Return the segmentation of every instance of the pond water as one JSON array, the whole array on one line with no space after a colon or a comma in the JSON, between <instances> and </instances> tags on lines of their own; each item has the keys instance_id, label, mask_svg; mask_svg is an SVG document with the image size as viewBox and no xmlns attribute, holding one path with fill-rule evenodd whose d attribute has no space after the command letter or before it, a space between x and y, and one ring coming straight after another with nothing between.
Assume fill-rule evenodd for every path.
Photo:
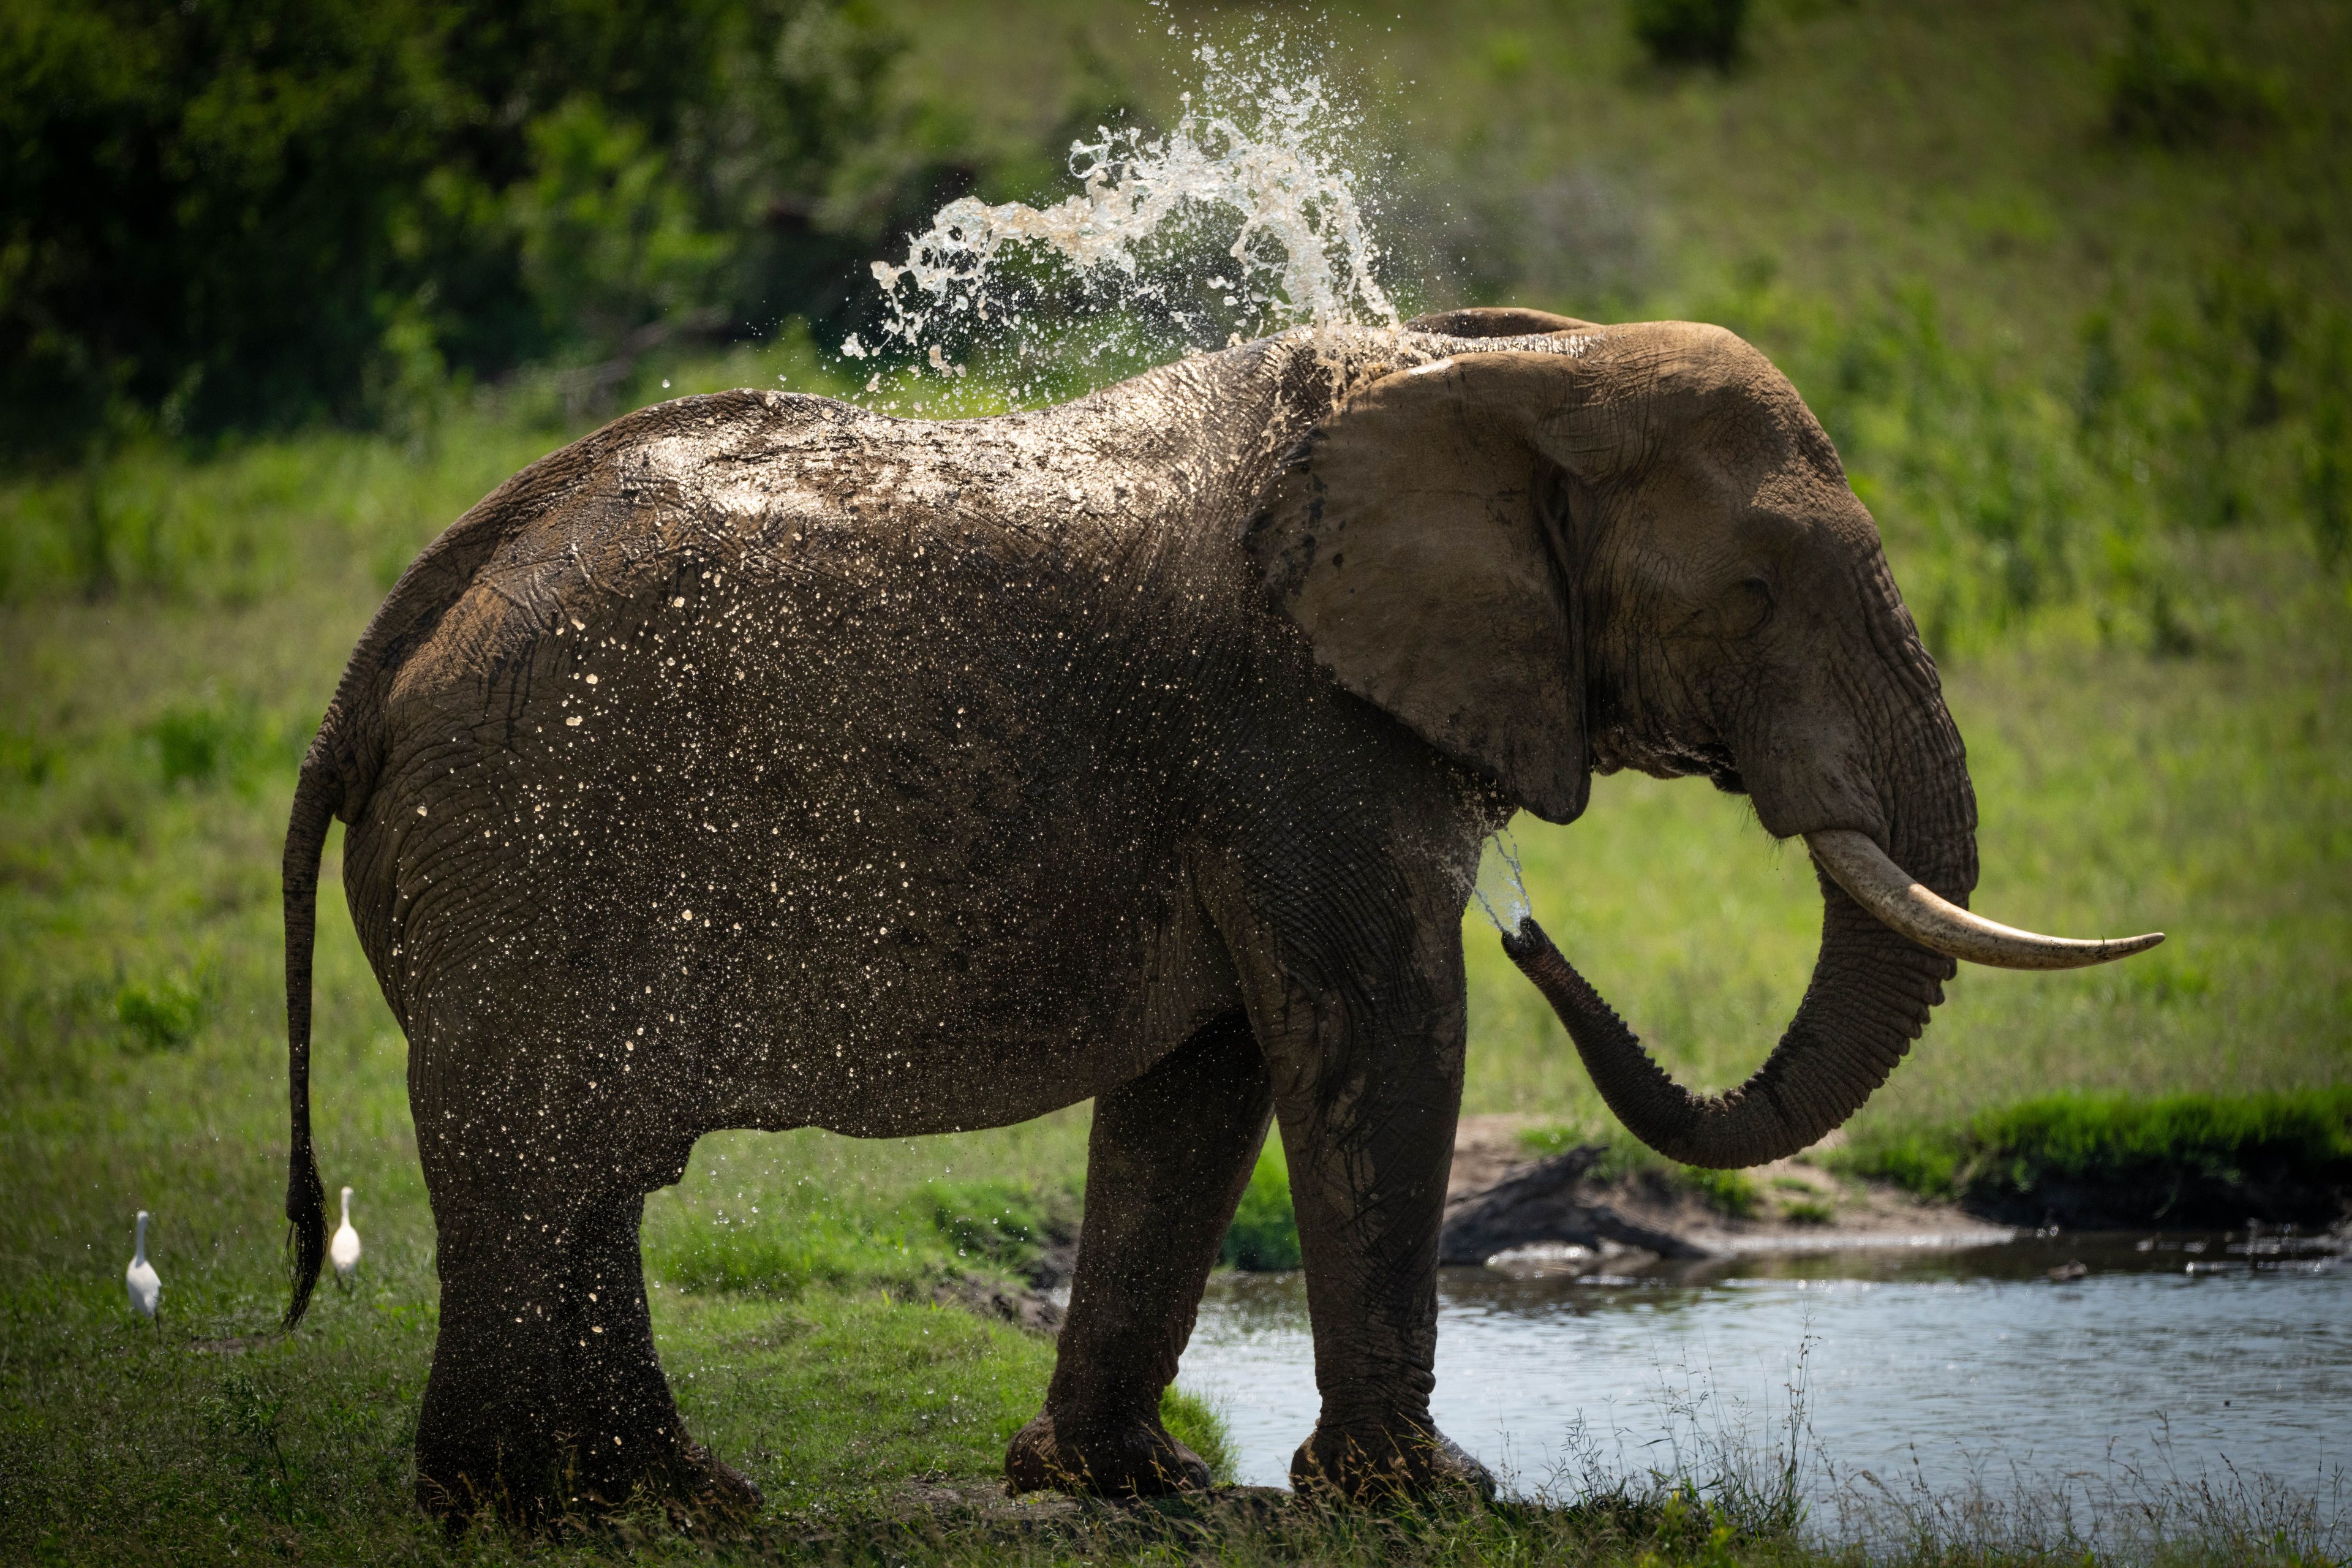
<instances>
[{"instance_id":1,"label":"pond water","mask_svg":"<svg viewBox=\"0 0 2352 1568\"><path fill-rule=\"evenodd\" d=\"M1442 1270L1434 1419L1522 1492L1570 1489L1590 1467L1632 1476L1654 1468L1705 1475L1727 1447L1761 1457L1790 1448L1791 1386L1801 1386L1805 1486L1819 1502L1829 1489L1877 1479L1902 1492L2048 1495L2180 1479L2270 1478L2295 1495L2340 1502L2352 1452L2352 1260L2232 1237L2068 1234L1955 1250L1906 1247L1771 1255L1580 1277L1538 1267ZM1277 1486L1318 1409L1302 1276L1222 1275L1212 1282L1179 1382L1220 1404L1240 1452L1240 1480Z\"/></svg>"}]
</instances>

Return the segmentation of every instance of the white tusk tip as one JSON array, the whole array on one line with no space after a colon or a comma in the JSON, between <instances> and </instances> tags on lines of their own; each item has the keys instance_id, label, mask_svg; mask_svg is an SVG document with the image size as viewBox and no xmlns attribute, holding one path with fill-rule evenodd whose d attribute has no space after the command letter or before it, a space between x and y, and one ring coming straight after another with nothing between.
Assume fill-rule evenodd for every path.
<instances>
[{"instance_id":1,"label":"white tusk tip","mask_svg":"<svg viewBox=\"0 0 2352 1568\"><path fill-rule=\"evenodd\" d=\"M2166 939L2160 931L2124 939L2075 940L2053 937L2004 926L1952 904L1915 880L1868 837L1853 830L1832 829L1807 833L1807 840L1818 862L1855 900L1883 922L1919 944L1951 958L1998 968L2048 971L2088 967L2118 960L2155 947Z\"/></svg>"},{"instance_id":2,"label":"white tusk tip","mask_svg":"<svg viewBox=\"0 0 2352 1568\"><path fill-rule=\"evenodd\" d=\"M2161 944L2166 939L2166 933L2158 931L2123 939L2116 939L2104 944L2107 951L2101 954L2098 962L2109 962L2150 950Z\"/></svg>"}]
</instances>

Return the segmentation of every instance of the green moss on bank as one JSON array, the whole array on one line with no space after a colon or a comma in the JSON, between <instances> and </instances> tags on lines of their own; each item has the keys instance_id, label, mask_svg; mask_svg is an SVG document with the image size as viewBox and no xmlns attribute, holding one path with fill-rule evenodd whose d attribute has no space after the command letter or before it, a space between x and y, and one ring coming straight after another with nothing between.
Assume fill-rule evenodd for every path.
<instances>
[{"instance_id":1,"label":"green moss on bank","mask_svg":"<svg viewBox=\"0 0 2352 1568\"><path fill-rule=\"evenodd\" d=\"M1889 1181L1924 1196L2004 1211L2050 1205L2132 1222L2237 1223L2248 1217L2306 1221L2329 1217L2352 1195L2352 1086L2236 1097L2189 1093L2142 1100L2117 1096L2058 1095L1988 1110L1956 1127L1867 1131L1830 1160L1848 1173Z\"/></svg>"}]
</instances>

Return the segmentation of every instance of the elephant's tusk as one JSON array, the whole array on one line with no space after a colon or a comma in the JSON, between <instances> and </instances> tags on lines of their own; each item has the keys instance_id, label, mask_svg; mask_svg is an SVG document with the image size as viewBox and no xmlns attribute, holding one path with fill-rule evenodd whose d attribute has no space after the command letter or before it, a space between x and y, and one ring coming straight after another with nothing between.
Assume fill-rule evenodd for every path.
<instances>
[{"instance_id":1,"label":"elephant's tusk","mask_svg":"<svg viewBox=\"0 0 2352 1568\"><path fill-rule=\"evenodd\" d=\"M1817 863L1862 906L1888 927L1925 947L1951 958L2002 968L2032 970L2072 969L2109 962L2153 948L2165 939L2162 931L2114 940L2077 940L2052 937L2000 925L1959 908L1916 882L1865 835L1853 830L1823 829L1804 835Z\"/></svg>"}]
</instances>

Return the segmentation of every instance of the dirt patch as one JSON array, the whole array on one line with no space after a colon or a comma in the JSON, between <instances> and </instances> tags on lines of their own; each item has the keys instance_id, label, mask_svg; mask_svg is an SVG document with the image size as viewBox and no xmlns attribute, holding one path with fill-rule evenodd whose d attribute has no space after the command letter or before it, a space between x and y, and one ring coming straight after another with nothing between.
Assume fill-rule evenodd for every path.
<instances>
[{"instance_id":1,"label":"dirt patch","mask_svg":"<svg viewBox=\"0 0 2352 1568\"><path fill-rule=\"evenodd\" d=\"M1699 1191L1656 1167L1612 1171L1605 1145L1589 1144L1547 1158L1529 1154L1519 1139L1537 1121L1521 1115L1463 1117L1457 1134L1440 1258L1448 1264L1475 1264L1526 1247L1583 1248L1593 1267L1612 1267L1634 1250L1663 1258L1692 1258L1773 1250L1827 1250L1863 1246L1964 1246L2003 1240L2014 1233L1951 1205L1921 1203L1890 1185L1843 1180L1801 1156L1747 1171L1736 1190L1748 1214L1728 1213L1722 1195Z\"/></svg>"},{"instance_id":2,"label":"dirt patch","mask_svg":"<svg viewBox=\"0 0 2352 1568\"><path fill-rule=\"evenodd\" d=\"M1057 1335L1065 1315L1068 1285L1074 1273L1077 1248L1075 1230L1058 1227L1022 1264L1016 1280L970 1272L933 1287L930 1299L940 1304L959 1306L984 1319L1004 1321L1036 1334Z\"/></svg>"},{"instance_id":3,"label":"dirt patch","mask_svg":"<svg viewBox=\"0 0 2352 1568\"><path fill-rule=\"evenodd\" d=\"M1030 1332L1044 1334L1058 1333L1065 1310L1048 1292L972 1273L934 1286L930 1298L939 1304L959 1306L984 1319L1005 1321Z\"/></svg>"}]
</instances>

